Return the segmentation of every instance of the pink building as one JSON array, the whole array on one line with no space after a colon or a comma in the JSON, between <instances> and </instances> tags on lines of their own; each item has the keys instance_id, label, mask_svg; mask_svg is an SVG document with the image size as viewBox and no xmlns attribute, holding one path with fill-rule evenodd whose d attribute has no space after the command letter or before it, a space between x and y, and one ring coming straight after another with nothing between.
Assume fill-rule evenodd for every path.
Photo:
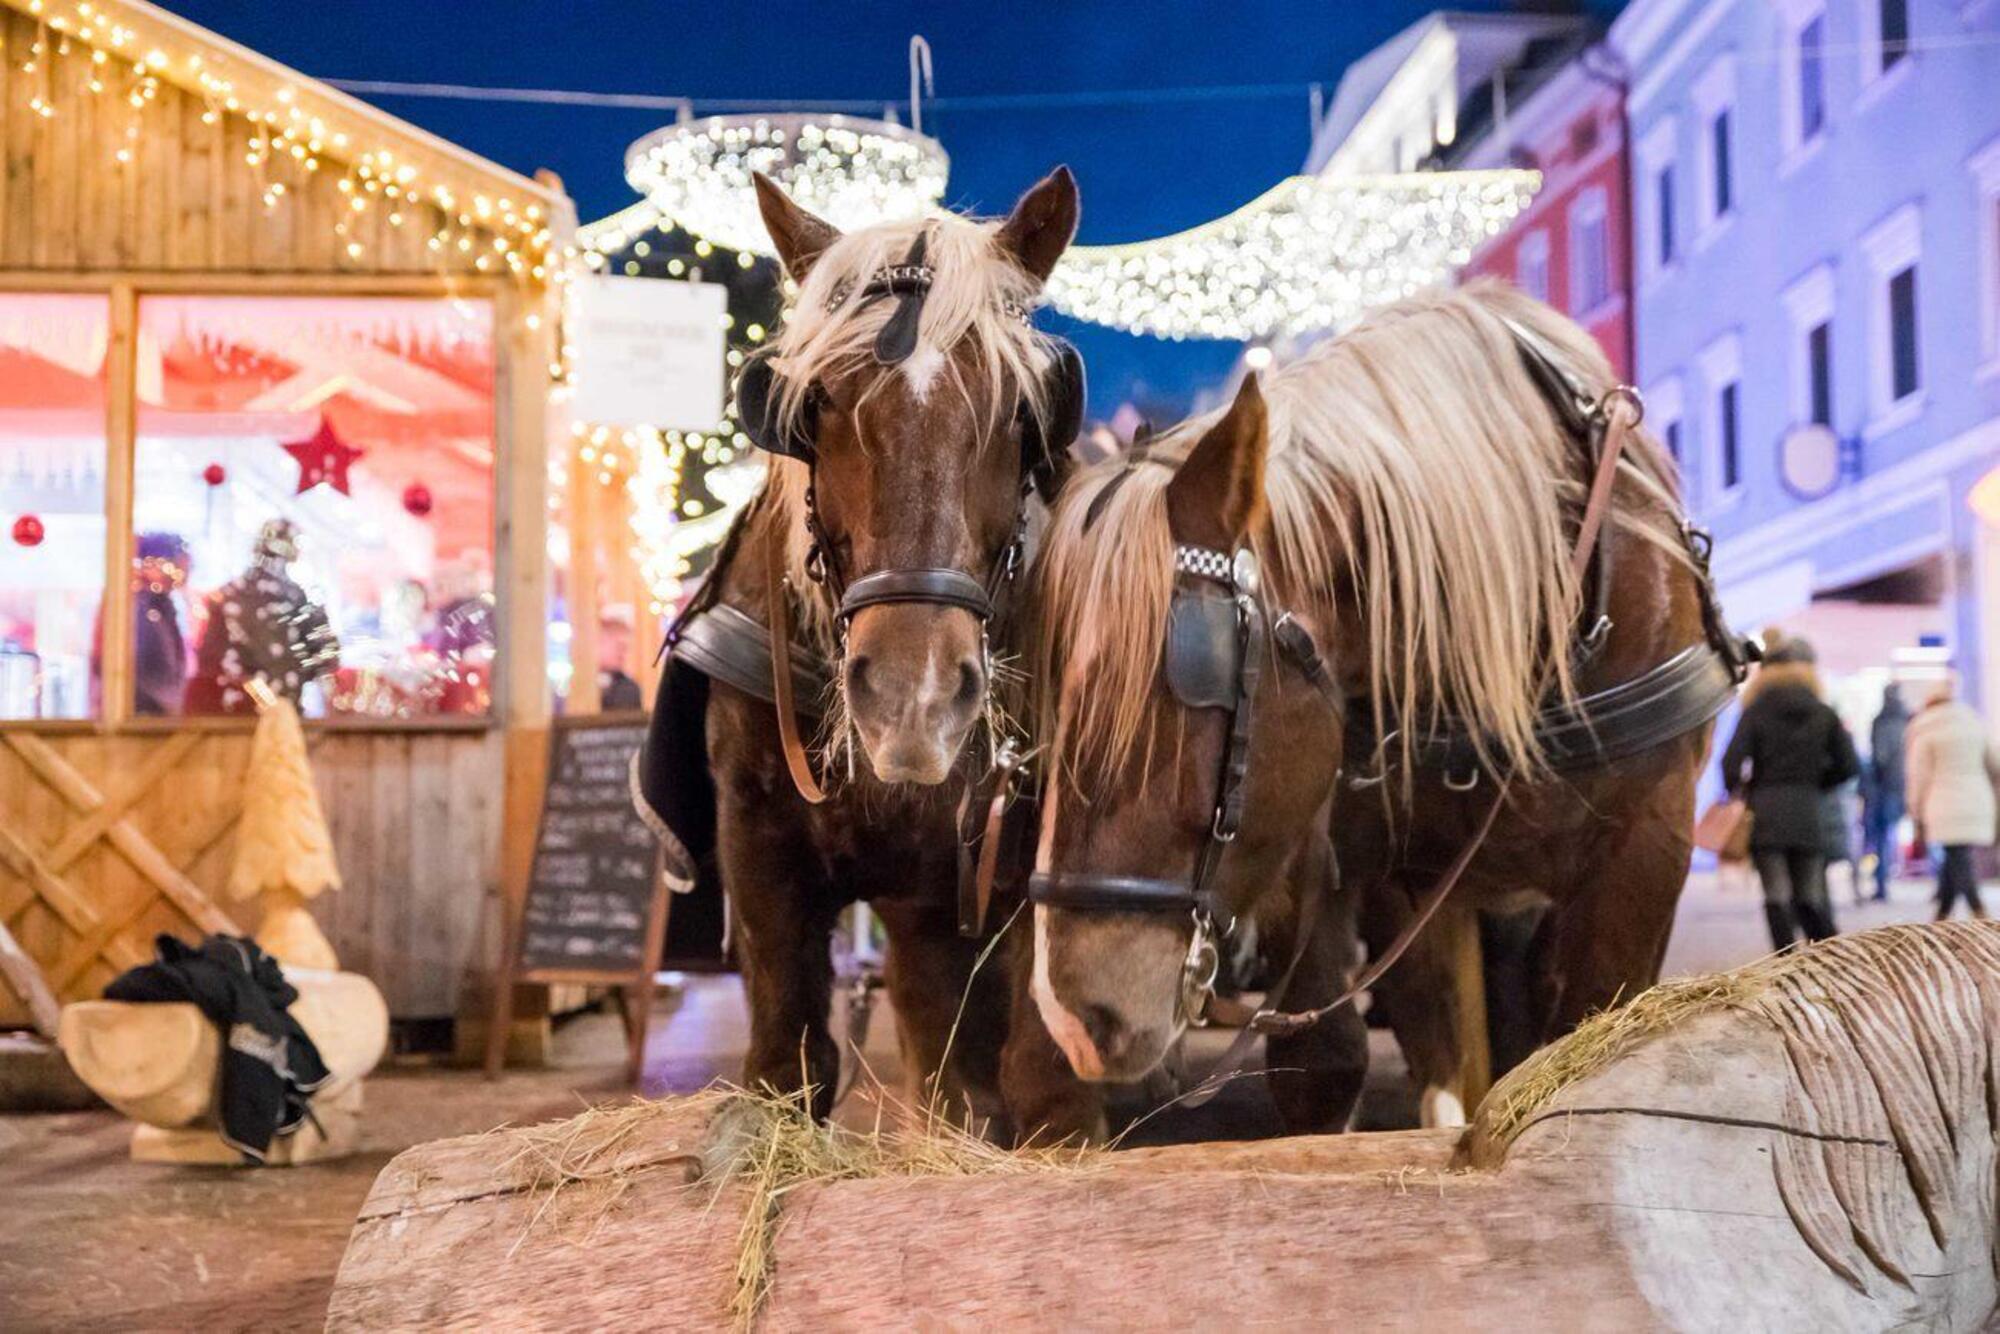
<instances>
[{"instance_id":1,"label":"pink building","mask_svg":"<svg viewBox=\"0 0 2000 1334\"><path fill-rule=\"evenodd\" d=\"M1526 166L1544 173L1544 188L1512 227L1480 248L1462 274L1464 280L1484 275L1503 278L1571 315L1597 338L1622 378L1631 376L1631 261L1623 86L1615 63L1593 33L1573 32L1565 40L1530 43L1518 62L1502 68L1467 97L1460 111L1457 137L1437 150L1443 166L1462 169Z\"/></svg>"}]
</instances>

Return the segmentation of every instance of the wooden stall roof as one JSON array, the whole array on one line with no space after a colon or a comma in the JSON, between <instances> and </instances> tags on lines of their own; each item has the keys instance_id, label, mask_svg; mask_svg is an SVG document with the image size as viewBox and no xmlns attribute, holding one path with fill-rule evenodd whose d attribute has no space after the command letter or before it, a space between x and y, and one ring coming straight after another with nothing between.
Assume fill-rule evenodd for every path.
<instances>
[{"instance_id":1,"label":"wooden stall roof","mask_svg":"<svg viewBox=\"0 0 2000 1334\"><path fill-rule=\"evenodd\" d=\"M6 59L0 63L0 141L4 141L4 208L0 208L0 270L71 270L514 274L538 282L549 277L570 239L574 213L554 177L530 180L142 0L0 0Z\"/></svg>"}]
</instances>

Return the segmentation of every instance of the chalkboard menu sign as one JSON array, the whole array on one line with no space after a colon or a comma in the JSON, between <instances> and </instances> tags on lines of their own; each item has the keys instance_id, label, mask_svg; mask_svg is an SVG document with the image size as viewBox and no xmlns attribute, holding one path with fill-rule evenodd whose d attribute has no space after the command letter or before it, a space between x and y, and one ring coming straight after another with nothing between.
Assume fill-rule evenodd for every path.
<instances>
[{"instance_id":1,"label":"chalkboard menu sign","mask_svg":"<svg viewBox=\"0 0 2000 1334\"><path fill-rule=\"evenodd\" d=\"M622 987L629 1046L628 1073L635 1083L643 1061L646 1023L654 974L665 933L668 898L657 839L634 808L629 776L632 759L647 735L648 715L635 711L560 718L552 724L548 772L529 879L511 918L496 981L485 1063L489 1079L502 1068L516 982L579 982Z\"/></svg>"},{"instance_id":2,"label":"chalkboard menu sign","mask_svg":"<svg viewBox=\"0 0 2000 1334\"><path fill-rule=\"evenodd\" d=\"M648 938L659 882L657 839L634 809L628 769L647 732L645 715L600 715L562 721L553 729L549 773L522 919L520 961L523 971L608 972L626 976L653 965Z\"/></svg>"}]
</instances>

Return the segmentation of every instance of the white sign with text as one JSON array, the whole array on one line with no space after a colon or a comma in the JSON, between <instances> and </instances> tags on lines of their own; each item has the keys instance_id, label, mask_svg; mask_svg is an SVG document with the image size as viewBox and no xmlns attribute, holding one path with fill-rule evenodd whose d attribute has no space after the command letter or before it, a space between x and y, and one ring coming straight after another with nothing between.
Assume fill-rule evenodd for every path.
<instances>
[{"instance_id":1,"label":"white sign with text","mask_svg":"<svg viewBox=\"0 0 2000 1334\"><path fill-rule=\"evenodd\" d=\"M571 333L577 383L571 418L581 423L711 431L724 415L726 287L718 284L629 277L582 276L575 295L576 326Z\"/></svg>"}]
</instances>

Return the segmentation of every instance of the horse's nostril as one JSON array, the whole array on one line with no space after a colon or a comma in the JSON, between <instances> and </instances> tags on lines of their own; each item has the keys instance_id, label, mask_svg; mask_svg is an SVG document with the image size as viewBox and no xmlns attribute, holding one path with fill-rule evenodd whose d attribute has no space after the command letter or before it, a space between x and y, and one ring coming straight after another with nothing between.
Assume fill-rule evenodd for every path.
<instances>
[{"instance_id":1,"label":"horse's nostril","mask_svg":"<svg viewBox=\"0 0 2000 1334\"><path fill-rule=\"evenodd\" d=\"M1115 1060L1123 1043L1124 1026L1115 1012L1108 1007L1092 1003L1082 1006L1079 1018L1102 1059Z\"/></svg>"},{"instance_id":2,"label":"horse's nostril","mask_svg":"<svg viewBox=\"0 0 2000 1334\"><path fill-rule=\"evenodd\" d=\"M955 703L961 706L971 706L978 702L983 686L981 670L969 660L960 664L958 685L955 695Z\"/></svg>"},{"instance_id":3,"label":"horse's nostril","mask_svg":"<svg viewBox=\"0 0 2000 1334\"><path fill-rule=\"evenodd\" d=\"M864 655L854 655L848 659L848 689L851 694L864 695L871 693L869 678L870 659Z\"/></svg>"}]
</instances>

